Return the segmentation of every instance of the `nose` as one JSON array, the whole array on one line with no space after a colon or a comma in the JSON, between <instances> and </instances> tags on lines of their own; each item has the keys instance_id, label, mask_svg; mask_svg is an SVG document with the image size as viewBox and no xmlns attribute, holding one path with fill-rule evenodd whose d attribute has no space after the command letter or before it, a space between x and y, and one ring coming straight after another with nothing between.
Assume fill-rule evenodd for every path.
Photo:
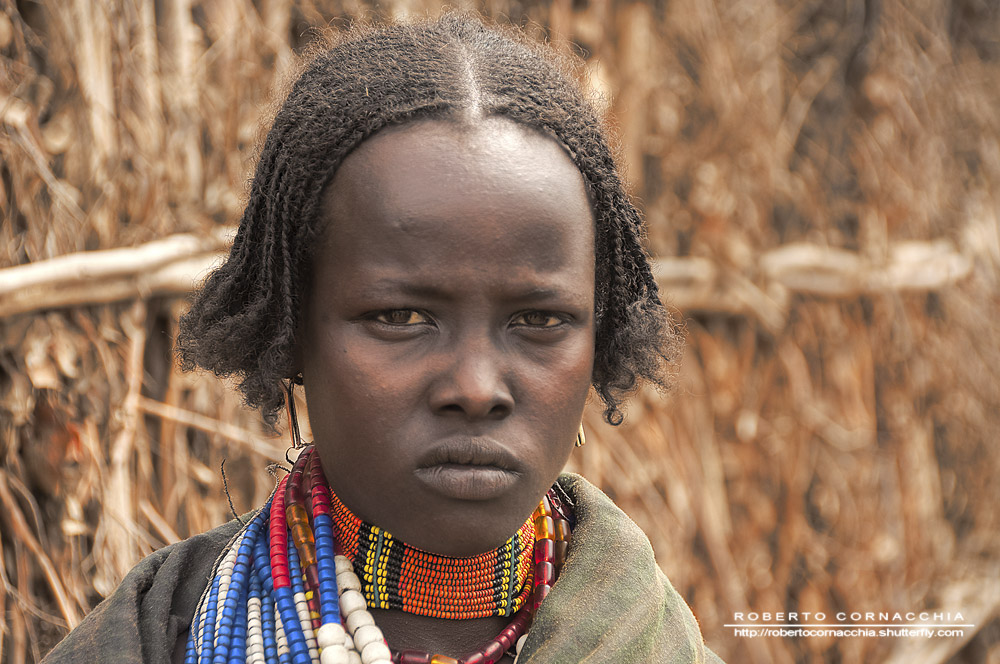
<instances>
[{"instance_id":1,"label":"nose","mask_svg":"<svg viewBox=\"0 0 1000 664\"><path fill-rule=\"evenodd\" d=\"M511 414L514 408L514 399L504 367L503 352L492 343L472 341L446 351L442 370L432 389L430 400L431 409L438 415L461 415L471 420L480 419L501 419Z\"/></svg>"}]
</instances>

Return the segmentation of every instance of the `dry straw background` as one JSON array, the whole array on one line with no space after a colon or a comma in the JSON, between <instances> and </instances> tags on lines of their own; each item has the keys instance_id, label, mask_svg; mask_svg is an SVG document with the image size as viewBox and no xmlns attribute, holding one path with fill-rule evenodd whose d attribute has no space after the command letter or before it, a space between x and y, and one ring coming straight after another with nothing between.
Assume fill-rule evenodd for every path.
<instances>
[{"instance_id":1,"label":"dry straw background","mask_svg":"<svg viewBox=\"0 0 1000 664\"><path fill-rule=\"evenodd\" d=\"M1000 316L1000 11L993 0L678 0L651 3L602 0L490 0L474 7L582 55L620 130L629 179L650 223L650 242L668 298L687 322L688 347L674 395L639 394L619 430L601 424L596 407L586 415L591 441L571 463L615 498L649 534L661 564L697 614L710 645L731 662L1000 662L1000 379ZM285 439L270 436L217 379L177 372L170 349L186 291L218 256L238 215L259 129L277 81L316 26L438 11L436 3L408 0L0 0L0 478L0 662L35 662L146 553L228 519L219 468L223 458L236 511L260 504L273 483L263 467L284 455ZM901 611L921 609L957 611L977 627L961 638L912 641L858 638L738 639L724 626L738 611Z\"/></svg>"}]
</instances>

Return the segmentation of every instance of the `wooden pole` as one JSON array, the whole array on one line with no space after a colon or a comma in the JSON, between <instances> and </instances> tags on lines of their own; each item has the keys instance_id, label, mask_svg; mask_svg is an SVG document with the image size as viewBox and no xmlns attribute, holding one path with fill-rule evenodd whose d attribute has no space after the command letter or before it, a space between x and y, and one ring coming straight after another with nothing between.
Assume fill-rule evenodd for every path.
<instances>
[{"instance_id":1,"label":"wooden pole","mask_svg":"<svg viewBox=\"0 0 1000 664\"><path fill-rule=\"evenodd\" d=\"M928 242L908 241L892 245L884 262L878 263L851 251L805 243L789 244L761 254L753 278L700 257L658 258L652 266L666 303L684 311L719 312L756 317L767 329L776 330L784 326L790 293L837 299L882 292L935 291L957 283L971 274L973 261L944 239ZM58 308L99 304L160 295L183 295L191 291L226 256L224 246L233 229L223 229L207 239L188 235L177 235L132 248L77 253L21 266L0 269L0 318Z\"/></svg>"}]
</instances>

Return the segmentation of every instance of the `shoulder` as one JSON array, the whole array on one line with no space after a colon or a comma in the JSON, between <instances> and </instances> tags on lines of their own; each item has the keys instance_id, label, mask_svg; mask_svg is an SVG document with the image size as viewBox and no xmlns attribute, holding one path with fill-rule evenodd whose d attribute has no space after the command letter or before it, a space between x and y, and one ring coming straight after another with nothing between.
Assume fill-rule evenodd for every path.
<instances>
[{"instance_id":1,"label":"shoulder","mask_svg":"<svg viewBox=\"0 0 1000 664\"><path fill-rule=\"evenodd\" d=\"M720 661L704 644L697 622L689 608L657 565L651 545L642 530L600 490L578 475L564 474L557 481L572 503L576 521L566 562L557 581L538 614L529 636L532 657L526 657L525 662L569 661L610 662L716 663Z\"/></svg>"},{"instance_id":2,"label":"shoulder","mask_svg":"<svg viewBox=\"0 0 1000 664\"><path fill-rule=\"evenodd\" d=\"M178 635L187 629L216 560L242 525L235 520L217 528L155 551L132 568L113 593L104 600L44 658L45 664L56 664L89 660L125 662L168 662Z\"/></svg>"}]
</instances>

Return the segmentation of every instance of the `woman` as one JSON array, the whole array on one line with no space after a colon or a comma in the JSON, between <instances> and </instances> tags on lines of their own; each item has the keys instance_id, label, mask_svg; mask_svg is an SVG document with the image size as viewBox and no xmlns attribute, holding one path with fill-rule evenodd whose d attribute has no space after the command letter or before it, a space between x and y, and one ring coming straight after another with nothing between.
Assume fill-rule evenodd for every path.
<instances>
[{"instance_id":1,"label":"woman","mask_svg":"<svg viewBox=\"0 0 1000 664\"><path fill-rule=\"evenodd\" d=\"M51 654L49 662L91 657L128 661L205 661L356 662L690 662L719 661L703 644L693 616L656 566L648 540L605 496L581 478L559 473L582 434L581 415L591 385L603 401L608 422L620 423L619 400L642 379L663 386L676 343L641 244L642 222L625 194L595 111L552 53L469 17L450 15L436 21L352 32L307 63L267 136L230 260L211 275L183 320L179 346L184 363L239 377L246 400L272 422L291 399L293 385L303 385L314 439L266 506L241 527L239 521L160 551L136 567L115 593Z\"/></svg>"}]
</instances>

